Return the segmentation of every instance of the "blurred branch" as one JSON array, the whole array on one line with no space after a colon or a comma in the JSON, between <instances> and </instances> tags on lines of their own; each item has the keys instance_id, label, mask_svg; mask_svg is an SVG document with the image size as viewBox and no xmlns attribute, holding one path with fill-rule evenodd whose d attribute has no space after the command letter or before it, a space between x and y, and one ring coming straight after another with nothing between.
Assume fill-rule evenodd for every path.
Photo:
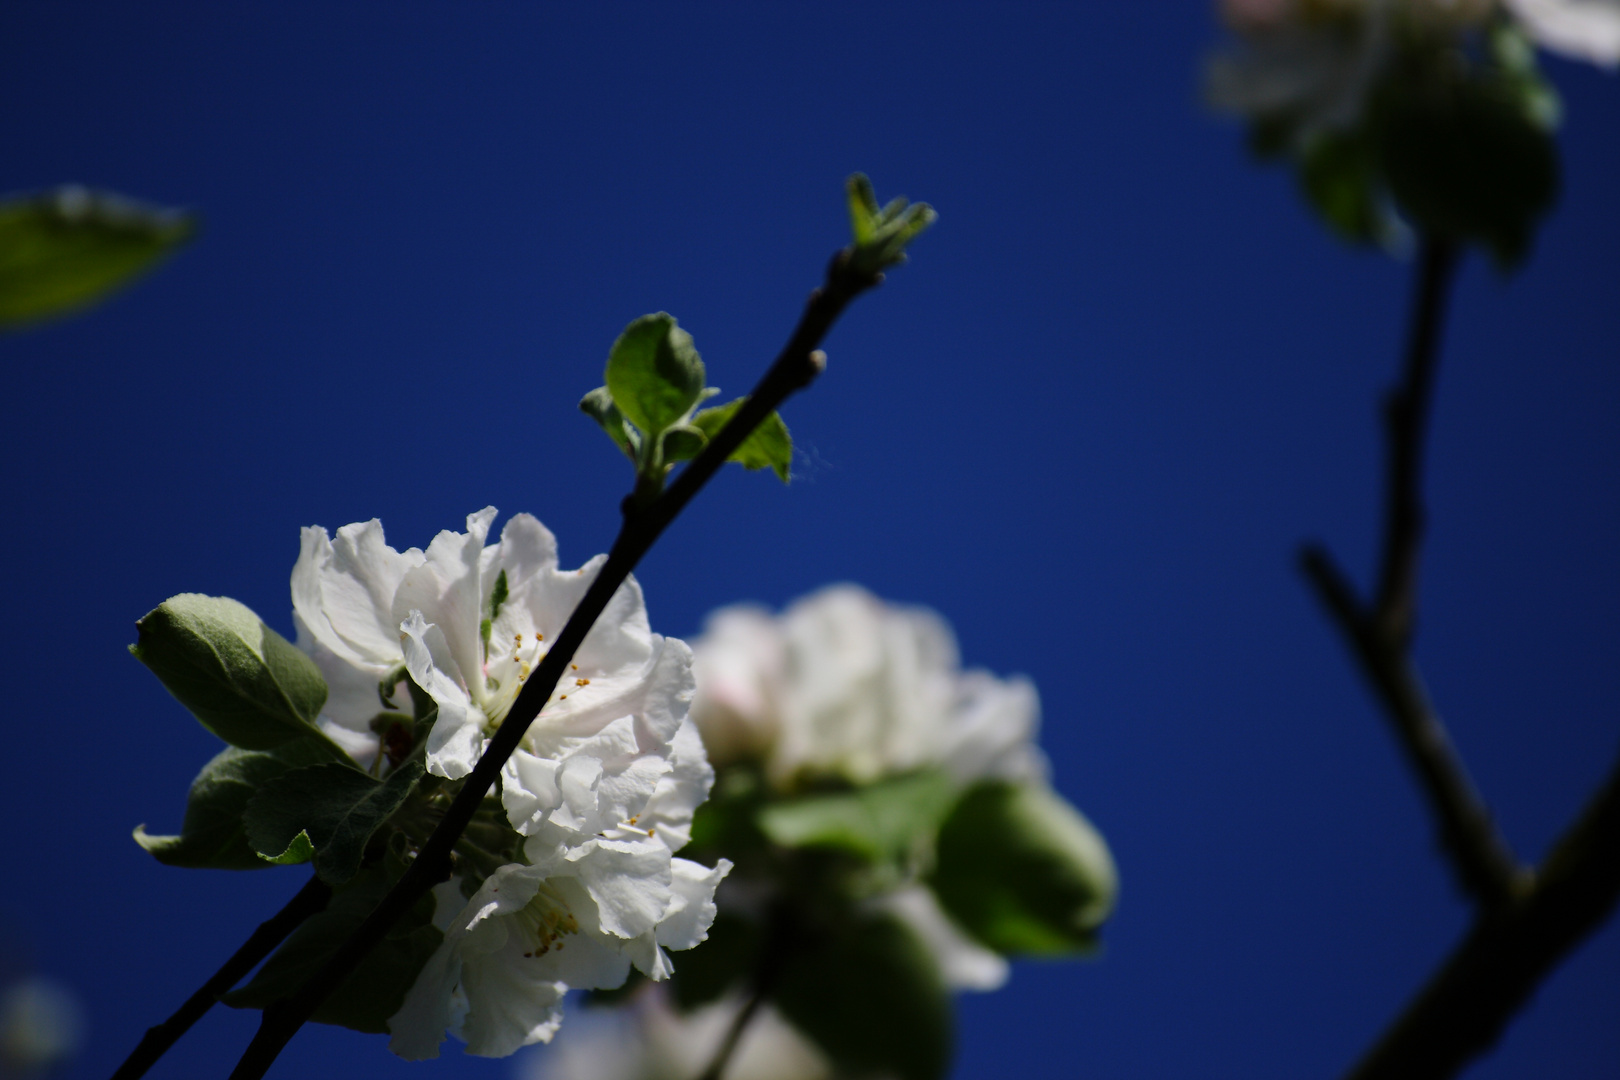
<instances>
[{"instance_id":1,"label":"blurred branch","mask_svg":"<svg viewBox=\"0 0 1620 1080\"><path fill-rule=\"evenodd\" d=\"M1435 713L1421 679L1405 650L1390 639L1375 615L1364 611L1344 575L1324 549L1313 545L1302 550L1301 567L1347 640L1366 678L1376 692L1438 820L1441 843L1464 890L1488 910L1498 908L1526 890L1533 876L1517 860L1497 829L1439 717Z\"/></svg>"},{"instance_id":2,"label":"blurred branch","mask_svg":"<svg viewBox=\"0 0 1620 1080\"><path fill-rule=\"evenodd\" d=\"M1441 841L1463 889L1489 911L1508 902L1527 887L1530 879L1499 832L1431 703L1408 653L1416 607L1417 574L1425 516L1421 496L1422 449L1428 424L1445 300L1455 267L1455 253L1448 244L1430 240L1423 245L1401 384L1390 394L1386 408L1387 470L1382 564L1376 601L1370 609L1362 604L1348 580L1324 548L1311 544L1302 551L1301 567L1353 651L1366 678L1377 693L1438 820Z\"/></svg>"},{"instance_id":3,"label":"blurred branch","mask_svg":"<svg viewBox=\"0 0 1620 1080\"><path fill-rule=\"evenodd\" d=\"M721 1080L747 1028L757 1013L776 989L782 967L792 949L795 935L792 925L794 921L787 903L777 902L767 913L764 941L749 984L747 1000L728 1026L722 1039L709 1063L696 1080Z\"/></svg>"},{"instance_id":4,"label":"blurred branch","mask_svg":"<svg viewBox=\"0 0 1620 1080\"><path fill-rule=\"evenodd\" d=\"M1452 1077L1472 1058L1490 1049L1546 976L1571 951L1604 923L1620 900L1620 768L1619 764L1543 865L1535 886L1500 910L1485 913L1468 936L1405 1011L1349 1075L1346 1080L1407 1080Z\"/></svg>"},{"instance_id":5,"label":"blurred branch","mask_svg":"<svg viewBox=\"0 0 1620 1080\"><path fill-rule=\"evenodd\" d=\"M673 519L741 444L787 397L811 383L824 367L826 358L817 346L851 299L882 281L882 274L863 271L852 264L854 247L839 252L830 262L823 285L812 292L793 334L753 392L727 423L654 501L642 503L632 494L622 504L624 520L604 566L568 620L559 637L530 678L441 821L405 874L346 942L294 996L265 1009L260 1027L231 1076L231 1080L259 1080L286 1044L385 933L420 898L449 875L451 850L506 762L549 697L592 625L636 565Z\"/></svg>"},{"instance_id":6,"label":"blurred branch","mask_svg":"<svg viewBox=\"0 0 1620 1080\"><path fill-rule=\"evenodd\" d=\"M148 1029L135 1049L112 1076L112 1080L137 1080L213 1006L226 991L230 990L309 917L325 909L331 895L330 885L313 876L280 911L260 925L240 948L167 1020Z\"/></svg>"},{"instance_id":7,"label":"blurred branch","mask_svg":"<svg viewBox=\"0 0 1620 1080\"><path fill-rule=\"evenodd\" d=\"M1376 599L1364 606L1346 576L1323 547L1308 544L1301 553L1301 568L1342 633L1386 712L1438 820L1443 847L1464 890L1477 902L1479 915L1468 936L1346 1080L1444 1080L1494 1045L1513 1017L1562 958L1604 922L1620 898L1620 764L1538 871L1520 865L1495 824L1433 707L1408 651L1415 619L1418 566L1425 519L1421 493L1422 453L1431 403L1445 299L1455 266L1455 251L1430 239L1423 248L1401 384L1390 396L1385 410L1388 463L1382 557Z\"/></svg>"}]
</instances>

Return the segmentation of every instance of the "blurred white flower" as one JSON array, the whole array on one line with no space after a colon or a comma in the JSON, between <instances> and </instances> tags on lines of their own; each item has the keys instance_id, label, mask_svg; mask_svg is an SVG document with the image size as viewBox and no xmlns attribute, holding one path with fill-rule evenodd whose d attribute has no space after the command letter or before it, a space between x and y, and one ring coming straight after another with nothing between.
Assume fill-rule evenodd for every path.
<instances>
[{"instance_id":1,"label":"blurred white flower","mask_svg":"<svg viewBox=\"0 0 1620 1080\"><path fill-rule=\"evenodd\" d=\"M586 1011L554 1045L523 1060L522 1080L691 1080L705 1070L744 1003L740 997L731 997L686 1014L677 1013L658 989L648 988L622 1008ZM724 1073L725 1080L833 1080L834 1073L823 1053L766 1004L750 1020Z\"/></svg>"},{"instance_id":2,"label":"blurred white flower","mask_svg":"<svg viewBox=\"0 0 1620 1080\"><path fill-rule=\"evenodd\" d=\"M1246 116L1279 120L1301 136L1355 126L1367 104L1371 87L1384 73L1401 43L1448 48L1505 10L1544 49L1611 67L1620 62L1620 0L1446 0L1220 0L1217 6L1238 39L1237 47L1213 57L1207 70L1206 92L1214 106Z\"/></svg>"},{"instance_id":3,"label":"blurred white flower","mask_svg":"<svg viewBox=\"0 0 1620 1080\"><path fill-rule=\"evenodd\" d=\"M15 981L0 991L0 1077L22 1077L40 1075L69 1058L76 1052L83 1038L84 1021L76 996L60 984L34 975Z\"/></svg>"},{"instance_id":4,"label":"blurred white flower","mask_svg":"<svg viewBox=\"0 0 1620 1080\"><path fill-rule=\"evenodd\" d=\"M1514 14L1532 39L1547 50L1610 68L1620 66L1620 0L1505 0L1506 7Z\"/></svg>"},{"instance_id":5,"label":"blurred white flower","mask_svg":"<svg viewBox=\"0 0 1620 1080\"><path fill-rule=\"evenodd\" d=\"M497 1057L554 1036L561 1021L561 1001L569 988L612 988L624 984L632 965L656 981L674 971L665 949L688 950L704 940L715 916L714 891L731 867L724 859L712 870L672 855L660 839L643 836L638 840L598 840L570 849L532 838L524 850L530 864L503 866L464 904L454 882L436 888L445 940L430 959L390 1023L390 1049L410 1061L436 1057L446 1030L465 1041L468 1054Z\"/></svg>"},{"instance_id":6,"label":"blurred white flower","mask_svg":"<svg viewBox=\"0 0 1620 1080\"><path fill-rule=\"evenodd\" d=\"M779 618L753 606L728 607L713 614L693 650L698 689L691 709L712 758L721 763L742 759L761 759L772 782L785 789L805 775L836 774L858 784L921 767L941 767L963 782L990 777L1016 780L1044 778L1046 759L1033 744L1040 710L1033 684L1020 677L1002 680L982 671L961 671L954 637L946 623L930 610L888 605L855 585L829 587L793 603Z\"/></svg>"}]
</instances>

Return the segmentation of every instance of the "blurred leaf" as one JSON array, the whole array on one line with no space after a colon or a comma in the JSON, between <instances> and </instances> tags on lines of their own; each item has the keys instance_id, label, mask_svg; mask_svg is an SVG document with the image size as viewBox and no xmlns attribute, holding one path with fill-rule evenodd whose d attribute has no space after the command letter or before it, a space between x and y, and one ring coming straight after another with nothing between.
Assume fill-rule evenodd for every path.
<instances>
[{"instance_id":1,"label":"blurred leaf","mask_svg":"<svg viewBox=\"0 0 1620 1080\"><path fill-rule=\"evenodd\" d=\"M702 429L693 426L677 425L666 430L661 437L663 448L661 457L664 464L669 465L696 457L707 444L707 437Z\"/></svg>"},{"instance_id":2,"label":"blurred leaf","mask_svg":"<svg viewBox=\"0 0 1620 1080\"><path fill-rule=\"evenodd\" d=\"M701 398L705 383L705 368L688 333L679 328L674 317L662 312L635 319L613 344L605 373L605 383L619 412L642 431L644 438L655 439L667 428L683 419Z\"/></svg>"},{"instance_id":3,"label":"blurred leaf","mask_svg":"<svg viewBox=\"0 0 1620 1080\"><path fill-rule=\"evenodd\" d=\"M117 195L69 186L39 196L0 202L0 327L22 324L67 313L93 304L147 272L194 233L194 219L179 211L147 207Z\"/></svg>"},{"instance_id":4,"label":"blurred leaf","mask_svg":"<svg viewBox=\"0 0 1620 1080\"><path fill-rule=\"evenodd\" d=\"M1095 946L1095 932L1111 911L1117 891L1117 875L1105 841L1077 810L1043 785L993 782L977 784L959 801L939 832L934 870L930 882L943 907L961 926L989 947L1005 954L1055 955L1087 950Z\"/></svg>"},{"instance_id":5,"label":"blurred leaf","mask_svg":"<svg viewBox=\"0 0 1620 1080\"><path fill-rule=\"evenodd\" d=\"M598 423L614 442L632 461L636 460L640 442L639 433L627 428L623 415L614 404L611 393L604 385L588 393L579 404L580 409Z\"/></svg>"},{"instance_id":6,"label":"blurred leaf","mask_svg":"<svg viewBox=\"0 0 1620 1080\"><path fill-rule=\"evenodd\" d=\"M904 925L889 916L871 916L842 926L793 954L783 967L773 1000L785 1017L819 1045L832 1058L840 1075L885 1075L907 1080L934 1080L945 1075L951 1058L952 1024L950 1001L931 953Z\"/></svg>"},{"instance_id":7,"label":"blurred leaf","mask_svg":"<svg viewBox=\"0 0 1620 1080\"><path fill-rule=\"evenodd\" d=\"M251 750L270 750L298 737L330 741L313 725L327 697L327 685L312 660L264 624L250 609L232 599L181 593L138 620L138 642L129 649L202 724L229 744Z\"/></svg>"},{"instance_id":8,"label":"blurred leaf","mask_svg":"<svg viewBox=\"0 0 1620 1080\"><path fill-rule=\"evenodd\" d=\"M1348 240L1364 243L1378 243L1388 235L1388 227L1378 194L1375 164L1365 140L1358 131L1323 132L1306 146L1299 163L1299 178L1308 200L1333 229Z\"/></svg>"},{"instance_id":9,"label":"blurred leaf","mask_svg":"<svg viewBox=\"0 0 1620 1080\"><path fill-rule=\"evenodd\" d=\"M291 769L332 761L332 744L320 740L299 738L268 752L227 748L210 761L191 784L180 835L154 837L138 826L134 833L135 841L164 864L191 868L256 869L270 866L247 841L243 819L248 803L261 786Z\"/></svg>"},{"instance_id":10,"label":"blurred leaf","mask_svg":"<svg viewBox=\"0 0 1620 1080\"><path fill-rule=\"evenodd\" d=\"M326 910L306 920L277 950L248 984L225 995L221 1000L236 1008L263 1008L297 991L349 937L404 872L404 861L389 857L365 868L348 884L336 890ZM428 892L407 912L314 1013L313 1020L370 1033L387 1034L387 1020L398 1011L414 980L444 937L432 923L435 896Z\"/></svg>"},{"instance_id":11,"label":"blurred leaf","mask_svg":"<svg viewBox=\"0 0 1620 1080\"><path fill-rule=\"evenodd\" d=\"M792 457L792 440L787 427L778 413L772 412L743 442L727 461L739 463L749 470L771 468L784 483L788 481ZM743 397L719 406L702 410L693 416L692 423L710 439L714 438L747 399Z\"/></svg>"},{"instance_id":12,"label":"blurred leaf","mask_svg":"<svg viewBox=\"0 0 1620 1080\"><path fill-rule=\"evenodd\" d=\"M394 770L385 782L342 764L322 764L291 770L263 785L247 806L244 822L248 841L262 857L278 862L299 862L312 857L317 875L332 885L342 884L357 873L367 844L378 828L401 806L425 771L420 757L412 757Z\"/></svg>"},{"instance_id":13,"label":"blurred leaf","mask_svg":"<svg viewBox=\"0 0 1620 1080\"><path fill-rule=\"evenodd\" d=\"M1374 114L1379 157L1391 195L1422 232L1440 239L1478 242L1504 267L1514 266L1527 254L1539 219L1554 205L1559 185L1559 162L1552 136L1515 97L1513 86L1501 78L1430 77L1394 79L1378 97Z\"/></svg>"},{"instance_id":14,"label":"blurred leaf","mask_svg":"<svg viewBox=\"0 0 1620 1080\"><path fill-rule=\"evenodd\" d=\"M762 941L761 927L758 922L722 912L718 915L710 929L708 938L697 948L682 953L676 963L676 970L670 986L676 1004L683 1010L692 1010L719 999L729 990L752 977Z\"/></svg>"},{"instance_id":15,"label":"blurred leaf","mask_svg":"<svg viewBox=\"0 0 1620 1080\"><path fill-rule=\"evenodd\" d=\"M829 847L847 851L871 860L903 857L931 838L955 799L954 784L944 773L928 770L888 779L852 791L806 797L765 806L758 815L758 824L771 840L786 847Z\"/></svg>"}]
</instances>

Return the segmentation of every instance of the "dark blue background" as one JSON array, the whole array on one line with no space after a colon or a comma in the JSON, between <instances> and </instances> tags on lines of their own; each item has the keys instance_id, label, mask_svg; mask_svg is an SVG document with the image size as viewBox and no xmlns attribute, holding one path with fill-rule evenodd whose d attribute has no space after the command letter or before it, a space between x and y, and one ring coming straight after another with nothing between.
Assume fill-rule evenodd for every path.
<instances>
[{"instance_id":1,"label":"dark blue background","mask_svg":"<svg viewBox=\"0 0 1620 1080\"><path fill-rule=\"evenodd\" d=\"M691 635L711 608L745 598L779 604L834 579L937 608L955 624L968 663L1037 680L1057 784L1107 832L1124 875L1121 906L1100 964L1020 964L1008 990L963 999L958 1075L1326 1077L1341 1071L1400 1007L1467 925L1412 783L1348 660L1292 569L1297 541L1325 537L1364 581L1373 558L1381 462L1374 402L1395 371L1411 267L1334 244L1299 205L1286 175L1250 164L1236 129L1199 105L1196 73L1217 32L1201 5L731 5L696 9L278 5L98 6L32 3L0 15L0 189L83 181L202 211L207 231L168 268L90 316L0 340L5 582L5 931L84 995L94 1038L72 1075L100 1077L298 885L303 872L197 873L159 867L127 838L132 826L176 827L187 782L217 746L124 651L138 615L180 590L235 595L290 634L288 583L300 526L382 518L395 545L421 544L484 504L539 514L574 564L609 545L629 469L575 406L628 319L666 308L693 332L716 384L739 393L764 369L846 229L839 184L855 169L942 212L912 260L834 330L827 376L786 410L800 453L792 487L735 469L707 490L641 569L656 628ZM1537 859L1611 765L1620 736L1620 426L1620 287L1620 81L1581 66L1550 64L1568 105L1565 191L1526 271L1509 280L1470 260L1448 330L1429 477L1433 508L1418 653L1440 704L1512 842ZM1620 1066L1620 933L1611 926L1552 980L1477 1077L1612 1077ZM291 1046L277 1075L509 1075L510 1066L460 1056L408 1069L374 1038L312 1026ZM219 1009L153 1075L223 1075L257 1018Z\"/></svg>"}]
</instances>

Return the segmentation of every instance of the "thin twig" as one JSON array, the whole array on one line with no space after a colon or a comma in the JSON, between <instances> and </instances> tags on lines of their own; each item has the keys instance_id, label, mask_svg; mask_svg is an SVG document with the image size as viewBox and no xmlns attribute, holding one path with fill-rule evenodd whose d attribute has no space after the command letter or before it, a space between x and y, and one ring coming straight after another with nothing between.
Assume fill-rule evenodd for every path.
<instances>
[{"instance_id":1,"label":"thin twig","mask_svg":"<svg viewBox=\"0 0 1620 1080\"><path fill-rule=\"evenodd\" d=\"M697 1080L720 1080L740 1042L742 1036L755 1015L765 1002L766 995L763 989L756 988L728 1026L723 1039L705 1070L698 1076Z\"/></svg>"},{"instance_id":2,"label":"thin twig","mask_svg":"<svg viewBox=\"0 0 1620 1080\"><path fill-rule=\"evenodd\" d=\"M1505 908L1483 914L1472 931L1399 1018L1349 1075L1346 1080L1441 1080L1455 1075L1468 1061L1490 1049L1544 979L1565 956L1603 924L1620 901L1620 768L1619 764L1546 861L1534 888Z\"/></svg>"},{"instance_id":3,"label":"thin twig","mask_svg":"<svg viewBox=\"0 0 1620 1080\"><path fill-rule=\"evenodd\" d=\"M1301 554L1301 567L1345 637L1364 674L1378 696L1437 819L1441 843L1463 889L1488 911L1506 904L1526 891L1534 876L1517 861L1473 783L1444 726L1433 709L1421 679L1407 654L1388 639L1370 616L1363 612L1348 580L1322 548L1308 545Z\"/></svg>"},{"instance_id":4,"label":"thin twig","mask_svg":"<svg viewBox=\"0 0 1620 1080\"><path fill-rule=\"evenodd\" d=\"M1401 383L1386 401L1387 468L1385 527L1379 583L1374 608L1379 627L1391 640L1404 646L1410 636L1415 616L1418 566L1425 521L1421 487L1424 448L1439 352L1440 331L1456 261L1454 248L1444 241L1429 240L1423 245Z\"/></svg>"},{"instance_id":5,"label":"thin twig","mask_svg":"<svg viewBox=\"0 0 1620 1080\"><path fill-rule=\"evenodd\" d=\"M215 974L210 978L168 1019L148 1029L135 1049L114 1073L111 1080L135 1080L145 1074L179 1038L183 1036L226 992L232 988L309 917L325 909L331 895L330 885L313 876L279 912L261 924Z\"/></svg>"},{"instance_id":6,"label":"thin twig","mask_svg":"<svg viewBox=\"0 0 1620 1080\"><path fill-rule=\"evenodd\" d=\"M605 564L519 696L440 823L402 877L354 933L335 951L324 966L292 997L266 1008L259 1030L232 1073L231 1080L259 1080L289 1040L407 909L450 873L450 851L523 736L551 694L589 630L622 583L667 526L755 428L791 394L808 385L823 369L826 357L816 348L849 301L882 281L882 276L853 271L847 250L832 258L823 287L814 290L790 339L743 406L654 502L639 506L633 495L624 501L624 521Z\"/></svg>"}]
</instances>

